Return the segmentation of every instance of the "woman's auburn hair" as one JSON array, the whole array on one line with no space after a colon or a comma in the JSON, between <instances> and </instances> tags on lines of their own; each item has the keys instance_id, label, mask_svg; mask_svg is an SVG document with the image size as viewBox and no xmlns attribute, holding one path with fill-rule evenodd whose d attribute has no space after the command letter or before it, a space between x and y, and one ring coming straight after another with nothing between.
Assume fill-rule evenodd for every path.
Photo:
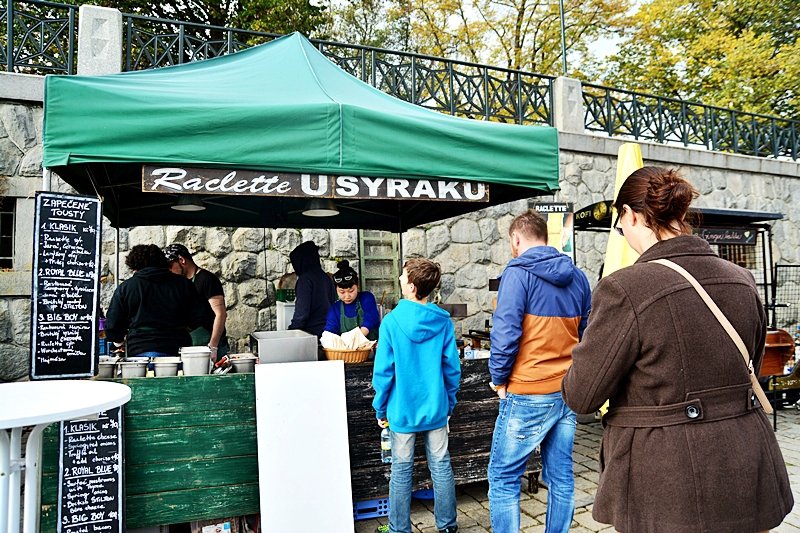
<instances>
[{"instance_id":1,"label":"woman's auburn hair","mask_svg":"<svg viewBox=\"0 0 800 533\"><path fill-rule=\"evenodd\" d=\"M691 202L700 195L698 191L674 169L652 166L646 166L631 173L621 187L613 206L620 214L625 204L644 217L646 226L653 230L658 240L662 239L662 232L677 231L682 234L691 234L691 228L687 216Z\"/></svg>"}]
</instances>

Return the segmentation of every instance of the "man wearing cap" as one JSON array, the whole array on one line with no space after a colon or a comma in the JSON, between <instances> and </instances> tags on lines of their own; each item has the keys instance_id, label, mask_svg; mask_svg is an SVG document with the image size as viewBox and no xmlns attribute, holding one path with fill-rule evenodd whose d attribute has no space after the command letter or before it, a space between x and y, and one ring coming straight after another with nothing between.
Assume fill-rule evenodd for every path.
<instances>
[{"instance_id":1,"label":"man wearing cap","mask_svg":"<svg viewBox=\"0 0 800 533\"><path fill-rule=\"evenodd\" d=\"M191 333L193 345L197 346L208 345L212 352L212 361L228 353L229 349L225 326L227 313L223 287L218 277L207 270L200 268L193 260L192 255L184 245L177 243L172 243L163 250L169 263L169 268L173 273L181 275L192 281L199 294L208 301L211 311L208 315L205 325L192 331Z\"/></svg>"}]
</instances>

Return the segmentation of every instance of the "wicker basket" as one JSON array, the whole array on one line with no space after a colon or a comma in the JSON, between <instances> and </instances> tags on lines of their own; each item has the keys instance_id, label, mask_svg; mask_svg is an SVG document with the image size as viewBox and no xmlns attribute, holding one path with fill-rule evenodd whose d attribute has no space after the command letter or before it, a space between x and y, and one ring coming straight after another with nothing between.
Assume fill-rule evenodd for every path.
<instances>
[{"instance_id":1,"label":"wicker basket","mask_svg":"<svg viewBox=\"0 0 800 533\"><path fill-rule=\"evenodd\" d=\"M324 351L328 360L341 360L347 363L359 363L367 361L367 360L372 349L360 350L337 350L324 348Z\"/></svg>"}]
</instances>

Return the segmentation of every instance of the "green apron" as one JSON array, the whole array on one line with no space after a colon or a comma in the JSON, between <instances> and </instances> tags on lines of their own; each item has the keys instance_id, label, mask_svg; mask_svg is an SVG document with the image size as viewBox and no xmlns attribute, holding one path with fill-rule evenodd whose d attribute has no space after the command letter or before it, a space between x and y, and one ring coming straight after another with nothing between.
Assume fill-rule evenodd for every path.
<instances>
[{"instance_id":1,"label":"green apron","mask_svg":"<svg viewBox=\"0 0 800 533\"><path fill-rule=\"evenodd\" d=\"M355 299L356 306L356 317L347 317L345 313L345 304L340 299L340 334L351 330L362 325L364 320L364 314L363 309L358 298ZM372 328L366 337L370 340L376 341L378 338L378 332L377 328Z\"/></svg>"}]
</instances>

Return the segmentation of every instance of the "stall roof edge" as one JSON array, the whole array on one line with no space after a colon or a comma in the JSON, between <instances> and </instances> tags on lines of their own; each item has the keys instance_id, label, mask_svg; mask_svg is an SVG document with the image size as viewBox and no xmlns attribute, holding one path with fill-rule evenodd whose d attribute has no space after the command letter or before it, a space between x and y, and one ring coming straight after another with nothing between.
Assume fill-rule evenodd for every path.
<instances>
[{"instance_id":1,"label":"stall roof edge","mask_svg":"<svg viewBox=\"0 0 800 533\"><path fill-rule=\"evenodd\" d=\"M716 208L700 206L693 206L689 211L699 214L701 218L700 227L729 226L741 226L774 221L783 219L783 214L772 212L729 208ZM611 223L611 200L605 200L591 204L576 211L574 225L576 230L593 230L597 231L610 229Z\"/></svg>"}]
</instances>

